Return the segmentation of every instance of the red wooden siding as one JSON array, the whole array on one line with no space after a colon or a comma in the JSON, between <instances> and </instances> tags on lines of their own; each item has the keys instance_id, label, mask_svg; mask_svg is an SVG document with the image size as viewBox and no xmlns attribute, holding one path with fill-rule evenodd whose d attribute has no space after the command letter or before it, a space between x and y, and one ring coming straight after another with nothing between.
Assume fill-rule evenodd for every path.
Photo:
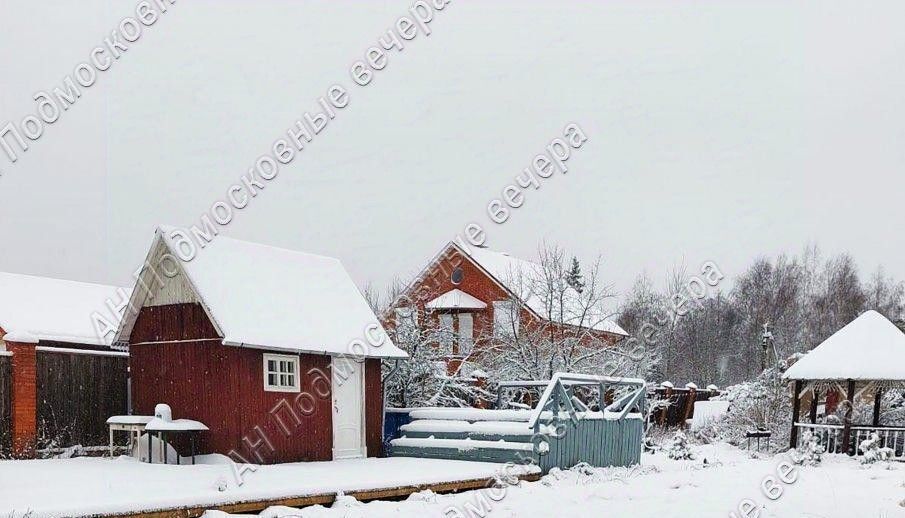
<instances>
[{"instance_id":1,"label":"red wooden siding","mask_svg":"<svg viewBox=\"0 0 905 518\"><path fill-rule=\"evenodd\" d=\"M382 455L383 399L381 376L381 361L377 359L367 359L365 365L364 377L365 399L365 410L366 444L368 457L377 457Z\"/></svg>"},{"instance_id":2,"label":"red wooden siding","mask_svg":"<svg viewBox=\"0 0 905 518\"><path fill-rule=\"evenodd\" d=\"M329 356L300 354L301 393L266 392L263 387L263 350L223 346L201 306L195 303L142 308L130 339L133 403L135 414L152 414L156 403L168 403L172 408L174 417L203 421L212 430L203 435L203 451L225 454L236 453L249 462L266 464L283 462L328 460L332 458L332 413ZM182 340L176 343L143 343L172 341Z\"/></svg>"}]
</instances>

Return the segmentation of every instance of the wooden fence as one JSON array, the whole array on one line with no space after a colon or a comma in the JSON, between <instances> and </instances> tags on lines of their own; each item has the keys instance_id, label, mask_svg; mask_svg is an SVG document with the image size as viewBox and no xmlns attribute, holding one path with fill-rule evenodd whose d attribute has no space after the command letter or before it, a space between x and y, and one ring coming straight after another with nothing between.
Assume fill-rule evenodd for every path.
<instances>
[{"instance_id":1,"label":"wooden fence","mask_svg":"<svg viewBox=\"0 0 905 518\"><path fill-rule=\"evenodd\" d=\"M12 357L6 354L0 354L0 458L5 458L10 454L11 448L11 401L12 379Z\"/></svg>"},{"instance_id":2,"label":"wooden fence","mask_svg":"<svg viewBox=\"0 0 905 518\"><path fill-rule=\"evenodd\" d=\"M126 414L128 410L128 355L107 352L95 352L39 347L37 352L38 428L38 449L52 449L75 445L90 446L105 445L108 440L106 421L109 416Z\"/></svg>"},{"instance_id":3,"label":"wooden fence","mask_svg":"<svg viewBox=\"0 0 905 518\"><path fill-rule=\"evenodd\" d=\"M693 418L694 402L699 401L706 401L720 393L704 389L692 389L684 388L678 389L661 387L654 390L649 396L652 406L659 402L666 401L670 404L664 408L658 408L653 411L651 417L651 424L663 427L684 427L686 420Z\"/></svg>"}]
</instances>

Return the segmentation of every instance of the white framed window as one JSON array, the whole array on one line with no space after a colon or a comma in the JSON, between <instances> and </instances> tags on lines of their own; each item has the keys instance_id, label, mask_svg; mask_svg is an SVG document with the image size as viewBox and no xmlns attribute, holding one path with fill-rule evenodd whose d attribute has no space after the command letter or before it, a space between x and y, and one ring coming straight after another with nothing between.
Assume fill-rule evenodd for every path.
<instances>
[{"instance_id":1,"label":"white framed window","mask_svg":"<svg viewBox=\"0 0 905 518\"><path fill-rule=\"evenodd\" d=\"M458 316L458 354L464 356L470 354L473 346L473 315L470 313L460 313Z\"/></svg>"},{"instance_id":2,"label":"white framed window","mask_svg":"<svg viewBox=\"0 0 905 518\"><path fill-rule=\"evenodd\" d=\"M454 333L454 315L446 313L439 315L439 321L440 325L439 334L439 342L441 347L447 351L451 351L453 343Z\"/></svg>"},{"instance_id":3,"label":"white framed window","mask_svg":"<svg viewBox=\"0 0 905 518\"><path fill-rule=\"evenodd\" d=\"M265 391L279 392L300 392L299 366L299 357L290 355L268 354L264 353L263 359L264 387Z\"/></svg>"},{"instance_id":4,"label":"white framed window","mask_svg":"<svg viewBox=\"0 0 905 518\"><path fill-rule=\"evenodd\" d=\"M493 317L494 323L493 330L495 338L504 338L517 336L520 324L520 319L517 305L507 299L506 301L493 301Z\"/></svg>"}]
</instances>

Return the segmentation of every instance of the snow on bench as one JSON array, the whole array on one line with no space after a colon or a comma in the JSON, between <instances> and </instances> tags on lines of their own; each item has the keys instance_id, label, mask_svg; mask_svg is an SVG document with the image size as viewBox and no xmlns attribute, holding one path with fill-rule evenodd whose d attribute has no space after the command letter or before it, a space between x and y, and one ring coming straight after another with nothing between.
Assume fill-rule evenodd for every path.
<instances>
[{"instance_id":1,"label":"snow on bench","mask_svg":"<svg viewBox=\"0 0 905 518\"><path fill-rule=\"evenodd\" d=\"M475 433L488 434L510 435L512 436L525 435L530 436L535 432L523 422L500 422L484 421L482 422L476 422L471 425L471 431ZM552 427L543 426L542 431L546 432L548 428L552 431Z\"/></svg>"},{"instance_id":2,"label":"snow on bench","mask_svg":"<svg viewBox=\"0 0 905 518\"><path fill-rule=\"evenodd\" d=\"M488 449L522 451L533 452L533 445L530 443L522 443L502 441L492 441L465 439L410 438L400 438L391 441L391 445L395 447L427 448L446 449L454 449L460 451L470 451L480 449Z\"/></svg>"},{"instance_id":3,"label":"snow on bench","mask_svg":"<svg viewBox=\"0 0 905 518\"><path fill-rule=\"evenodd\" d=\"M472 431L472 424L467 421L422 419L401 426L400 429L403 432L435 432L458 433L467 433Z\"/></svg>"},{"instance_id":4,"label":"snow on bench","mask_svg":"<svg viewBox=\"0 0 905 518\"><path fill-rule=\"evenodd\" d=\"M402 433L411 432L428 433L432 432L441 433L462 433L491 435L490 434L513 436L531 436L535 432L523 421L477 421L473 423L466 421L452 420L420 419L399 427ZM541 433L553 433L554 429L552 426L542 425Z\"/></svg>"},{"instance_id":5,"label":"snow on bench","mask_svg":"<svg viewBox=\"0 0 905 518\"><path fill-rule=\"evenodd\" d=\"M531 416L530 412L522 410L491 410L471 408L424 408L410 412L410 418L417 420L424 419L439 420L480 421L513 421L517 422L522 421L527 422Z\"/></svg>"}]
</instances>

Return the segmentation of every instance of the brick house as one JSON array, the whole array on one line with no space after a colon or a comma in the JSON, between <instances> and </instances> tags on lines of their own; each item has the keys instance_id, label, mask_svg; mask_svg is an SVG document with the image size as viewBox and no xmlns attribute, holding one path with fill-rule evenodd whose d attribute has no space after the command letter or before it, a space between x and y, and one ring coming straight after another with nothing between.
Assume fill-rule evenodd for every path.
<instances>
[{"instance_id":1,"label":"brick house","mask_svg":"<svg viewBox=\"0 0 905 518\"><path fill-rule=\"evenodd\" d=\"M603 343L614 344L629 335L614 322L606 318L575 314L549 315L543 298L532 289L531 282L541 270L541 266L533 262L513 257L506 253L450 242L429 261L427 265L384 314L385 327L394 329L407 323L447 330L452 339L438 346L448 349L447 370L450 375L458 370L462 360L471 354L479 355L483 346L505 332L551 325L564 326L584 335L590 335Z\"/></svg>"},{"instance_id":2,"label":"brick house","mask_svg":"<svg viewBox=\"0 0 905 518\"><path fill-rule=\"evenodd\" d=\"M11 451L16 457L31 457L38 448L76 445L99 446L106 442L106 418L113 413L127 412L128 353L111 350L112 335L98 335L92 315L129 296L129 290L118 287L0 272L0 451Z\"/></svg>"}]
</instances>

